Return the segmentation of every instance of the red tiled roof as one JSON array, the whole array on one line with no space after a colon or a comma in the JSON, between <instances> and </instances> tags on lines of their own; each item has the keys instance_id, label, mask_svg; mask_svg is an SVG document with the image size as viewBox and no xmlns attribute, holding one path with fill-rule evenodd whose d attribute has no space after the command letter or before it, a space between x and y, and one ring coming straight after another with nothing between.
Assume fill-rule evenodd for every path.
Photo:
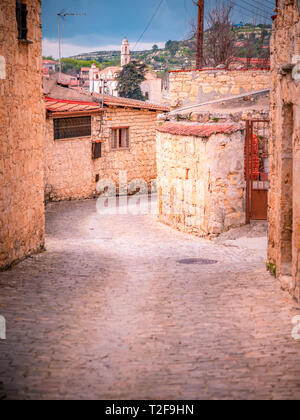
<instances>
[{"instance_id":1,"label":"red tiled roof","mask_svg":"<svg viewBox=\"0 0 300 420\"><path fill-rule=\"evenodd\" d=\"M154 104L142 101L124 98L120 97L108 96L106 95L104 98L104 104L108 106L118 106L134 108L143 109L155 110L165 112L169 112L171 108L161 105Z\"/></svg>"},{"instance_id":2,"label":"red tiled roof","mask_svg":"<svg viewBox=\"0 0 300 420\"><path fill-rule=\"evenodd\" d=\"M47 111L52 113L71 112L97 111L97 110L101 111L100 104L99 104L92 102L86 102L66 100L55 99L47 97L46 96L45 102L46 100L46 107Z\"/></svg>"},{"instance_id":3,"label":"red tiled roof","mask_svg":"<svg viewBox=\"0 0 300 420\"><path fill-rule=\"evenodd\" d=\"M49 112L75 112L82 111L95 110L100 109L100 103L99 98L103 99L101 94L94 94L93 97L98 98L98 102L88 102L80 101L64 100L46 97L46 107ZM105 95L104 98L104 106L115 106L132 108L141 109L145 109L164 112L169 112L170 110L168 107L160 105L153 104L142 101ZM72 91L70 88L69 90L71 93Z\"/></svg>"},{"instance_id":4,"label":"red tiled roof","mask_svg":"<svg viewBox=\"0 0 300 420\"><path fill-rule=\"evenodd\" d=\"M235 123L219 123L221 124L214 123L200 124L180 123L166 122L161 126L157 128L157 131L164 133L183 136L193 136L205 138L218 133L230 134L243 129L243 125Z\"/></svg>"}]
</instances>

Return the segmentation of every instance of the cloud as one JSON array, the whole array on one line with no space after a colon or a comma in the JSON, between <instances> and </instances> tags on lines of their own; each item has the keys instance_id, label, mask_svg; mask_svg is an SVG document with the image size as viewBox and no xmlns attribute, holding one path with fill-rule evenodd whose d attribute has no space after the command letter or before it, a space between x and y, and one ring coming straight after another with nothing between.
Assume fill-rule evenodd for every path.
<instances>
[{"instance_id":1,"label":"cloud","mask_svg":"<svg viewBox=\"0 0 300 420\"><path fill-rule=\"evenodd\" d=\"M98 51L120 51L120 44L102 45L92 45L86 46L78 45L70 40L64 40L62 44L62 57L68 57L81 54L82 53L86 53ZM43 52L43 56L53 56L54 58L58 58L58 41L52 40L45 37L42 42ZM138 44L136 51L146 50L150 50L154 44L158 45L160 49L165 47L165 42L157 42L159 43L151 42L142 42ZM130 43L132 49L135 45L134 42Z\"/></svg>"}]
</instances>

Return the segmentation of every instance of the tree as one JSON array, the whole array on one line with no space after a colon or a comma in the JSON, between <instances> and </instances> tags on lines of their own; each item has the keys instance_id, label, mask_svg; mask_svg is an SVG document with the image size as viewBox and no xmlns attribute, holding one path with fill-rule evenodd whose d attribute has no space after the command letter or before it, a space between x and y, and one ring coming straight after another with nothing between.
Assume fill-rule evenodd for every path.
<instances>
[{"instance_id":1,"label":"tree","mask_svg":"<svg viewBox=\"0 0 300 420\"><path fill-rule=\"evenodd\" d=\"M146 100L142 93L140 85L145 80L145 76L146 66L143 64L136 63L131 61L128 65L124 66L122 70L116 79L118 82L118 89L120 97L141 100Z\"/></svg>"},{"instance_id":2,"label":"tree","mask_svg":"<svg viewBox=\"0 0 300 420\"><path fill-rule=\"evenodd\" d=\"M231 15L233 10L233 3L230 1L224 1L222 2L218 1L215 7L210 10L208 14L208 21L209 29L206 35L205 56L207 64L211 64L215 66L222 64L228 67L234 55L235 47L235 35L233 31L233 24L231 19Z\"/></svg>"},{"instance_id":3,"label":"tree","mask_svg":"<svg viewBox=\"0 0 300 420\"><path fill-rule=\"evenodd\" d=\"M173 41L169 40L165 45L165 47L170 53L172 57L174 57L179 49L179 42L177 41Z\"/></svg>"},{"instance_id":4,"label":"tree","mask_svg":"<svg viewBox=\"0 0 300 420\"><path fill-rule=\"evenodd\" d=\"M55 61L56 60L52 57L54 56L44 56L42 57L44 61L45 60Z\"/></svg>"},{"instance_id":5,"label":"tree","mask_svg":"<svg viewBox=\"0 0 300 420\"><path fill-rule=\"evenodd\" d=\"M156 44L154 46L153 44L152 50L153 52L157 52L159 48L158 47Z\"/></svg>"}]
</instances>

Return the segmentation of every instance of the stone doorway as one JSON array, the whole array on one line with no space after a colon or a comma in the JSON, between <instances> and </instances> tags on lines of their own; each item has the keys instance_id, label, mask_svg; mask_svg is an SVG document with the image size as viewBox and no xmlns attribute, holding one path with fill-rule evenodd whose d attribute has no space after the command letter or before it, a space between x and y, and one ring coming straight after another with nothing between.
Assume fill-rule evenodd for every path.
<instances>
[{"instance_id":1,"label":"stone doorway","mask_svg":"<svg viewBox=\"0 0 300 420\"><path fill-rule=\"evenodd\" d=\"M270 121L268 120L258 119L256 120L247 120L246 125L245 154L245 176L247 185L246 190L246 220L248 224L252 220L268 220L268 192L270 188L269 169L269 149Z\"/></svg>"}]
</instances>

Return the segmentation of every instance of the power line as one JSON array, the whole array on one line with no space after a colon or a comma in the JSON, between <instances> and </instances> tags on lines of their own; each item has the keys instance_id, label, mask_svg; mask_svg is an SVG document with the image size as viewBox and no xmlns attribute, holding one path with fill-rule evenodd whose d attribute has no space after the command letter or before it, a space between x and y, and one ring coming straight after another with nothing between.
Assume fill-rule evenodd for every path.
<instances>
[{"instance_id":1,"label":"power line","mask_svg":"<svg viewBox=\"0 0 300 420\"><path fill-rule=\"evenodd\" d=\"M158 12L164 1L165 0L161 0L159 4L151 18L145 29L137 41L134 47L133 51L135 51L137 46L151 25Z\"/></svg>"},{"instance_id":2,"label":"power line","mask_svg":"<svg viewBox=\"0 0 300 420\"><path fill-rule=\"evenodd\" d=\"M265 9L262 9L262 8L252 4L245 0L243 0L243 4L244 3L249 6L252 7L257 8L255 9L259 10L264 13L269 13L269 11Z\"/></svg>"},{"instance_id":3,"label":"power line","mask_svg":"<svg viewBox=\"0 0 300 420\"><path fill-rule=\"evenodd\" d=\"M251 13L252 17L251 15L252 18L256 16L260 17L264 19L270 19L270 16L264 15L260 14L262 13L257 13L253 10L249 10L249 9L243 6L238 4L231 0L231 3L237 7L241 9L250 13Z\"/></svg>"}]
</instances>

